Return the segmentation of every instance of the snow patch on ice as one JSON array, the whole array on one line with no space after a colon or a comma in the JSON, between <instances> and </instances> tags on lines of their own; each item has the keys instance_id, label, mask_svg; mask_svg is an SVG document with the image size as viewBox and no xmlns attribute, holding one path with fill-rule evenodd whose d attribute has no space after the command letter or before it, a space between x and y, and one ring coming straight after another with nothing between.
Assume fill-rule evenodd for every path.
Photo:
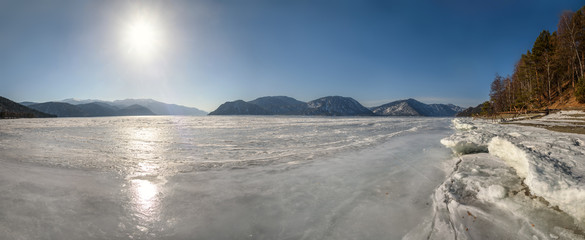
<instances>
[{"instance_id":1,"label":"snow patch on ice","mask_svg":"<svg viewBox=\"0 0 585 240\"><path fill-rule=\"evenodd\" d=\"M506 164L515 169L518 176L525 179L524 181L534 195L542 197L548 201L553 206L555 206L573 216L580 221L585 221L585 209L582 204L585 202L585 188L582 181L582 168L578 171L568 163L550 156L557 147L551 144L545 144L545 148L536 144L530 144L531 148L521 144L517 145L502 137L494 137L490 142L488 147L489 153L502 159Z\"/></svg>"},{"instance_id":2,"label":"snow patch on ice","mask_svg":"<svg viewBox=\"0 0 585 240\"><path fill-rule=\"evenodd\" d=\"M478 194L478 198L481 200L492 202L505 198L507 193L505 188L502 186L495 184L493 185L492 185L487 188L480 189L479 193Z\"/></svg>"},{"instance_id":3,"label":"snow patch on ice","mask_svg":"<svg viewBox=\"0 0 585 240\"><path fill-rule=\"evenodd\" d=\"M585 113L583 111L575 110L564 110L554 113L552 113L543 117L542 119L560 119L573 118L573 115L581 115Z\"/></svg>"},{"instance_id":4,"label":"snow patch on ice","mask_svg":"<svg viewBox=\"0 0 585 240\"><path fill-rule=\"evenodd\" d=\"M571 110L573 111L562 111L554 113L549 114L538 119L529 119L518 121L520 123L541 125L552 126L557 126L582 127L585 122L585 112L581 111Z\"/></svg>"},{"instance_id":5,"label":"snow patch on ice","mask_svg":"<svg viewBox=\"0 0 585 240\"><path fill-rule=\"evenodd\" d=\"M508 133L509 136L516 137L517 138L523 136L523 135L517 132L512 132Z\"/></svg>"},{"instance_id":6,"label":"snow patch on ice","mask_svg":"<svg viewBox=\"0 0 585 240\"><path fill-rule=\"evenodd\" d=\"M488 149L489 153L493 155L498 157L506 162L510 166L514 168L519 176L523 178L526 178L528 174L528 166L529 158L526 153L514 145L510 142L502 138L498 137L494 137L488 144Z\"/></svg>"}]
</instances>

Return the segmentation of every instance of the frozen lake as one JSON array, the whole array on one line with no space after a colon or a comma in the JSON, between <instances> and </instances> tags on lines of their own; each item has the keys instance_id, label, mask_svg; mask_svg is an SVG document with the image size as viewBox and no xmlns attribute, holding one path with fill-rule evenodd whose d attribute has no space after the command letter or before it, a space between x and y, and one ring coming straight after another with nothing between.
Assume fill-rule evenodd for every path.
<instances>
[{"instance_id":1,"label":"frozen lake","mask_svg":"<svg viewBox=\"0 0 585 240\"><path fill-rule=\"evenodd\" d=\"M414 229L432 214L432 193L446 179L443 165L452 159L451 151L442 145L439 140L453 133L449 118L390 118L370 117L348 118L294 117L156 117L71 118L2 120L0 128L0 235L5 239L319 239L398 239Z\"/></svg>"}]
</instances>

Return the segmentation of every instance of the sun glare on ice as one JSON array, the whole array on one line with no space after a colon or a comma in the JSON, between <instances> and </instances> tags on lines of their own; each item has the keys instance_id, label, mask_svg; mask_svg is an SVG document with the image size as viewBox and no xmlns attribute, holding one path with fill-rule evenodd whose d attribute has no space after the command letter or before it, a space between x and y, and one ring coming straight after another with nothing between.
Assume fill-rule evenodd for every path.
<instances>
[{"instance_id":1,"label":"sun glare on ice","mask_svg":"<svg viewBox=\"0 0 585 240\"><path fill-rule=\"evenodd\" d=\"M152 209L157 202L155 198L158 193L157 186L148 180L136 179L132 181L135 192L135 200L139 208L140 212L146 213ZM149 215L148 213L143 215Z\"/></svg>"}]
</instances>

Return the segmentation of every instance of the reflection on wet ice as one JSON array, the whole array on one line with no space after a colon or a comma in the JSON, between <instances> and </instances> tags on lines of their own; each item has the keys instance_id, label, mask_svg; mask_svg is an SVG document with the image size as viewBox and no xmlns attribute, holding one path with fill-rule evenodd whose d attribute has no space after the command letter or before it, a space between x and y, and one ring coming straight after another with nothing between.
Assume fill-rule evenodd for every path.
<instances>
[{"instance_id":1,"label":"reflection on wet ice","mask_svg":"<svg viewBox=\"0 0 585 240\"><path fill-rule=\"evenodd\" d=\"M128 130L128 156L137 162L128 178L130 201L130 212L136 222L136 227L141 233L137 235L146 234L153 235L155 231L155 227L160 219L160 204L162 197L160 193L160 186L165 182L160 180L160 162L156 161L163 155L162 148L159 143L161 136L160 129L154 128L135 128Z\"/></svg>"},{"instance_id":2,"label":"reflection on wet ice","mask_svg":"<svg viewBox=\"0 0 585 240\"><path fill-rule=\"evenodd\" d=\"M158 202L157 196L158 192L158 189L156 185L147 180L137 179L133 179L135 180L131 180L133 191L133 196L134 194L133 200L136 206L136 210L143 215L147 216L152 215L155 209Z\"/></svg>"}]
</instances>

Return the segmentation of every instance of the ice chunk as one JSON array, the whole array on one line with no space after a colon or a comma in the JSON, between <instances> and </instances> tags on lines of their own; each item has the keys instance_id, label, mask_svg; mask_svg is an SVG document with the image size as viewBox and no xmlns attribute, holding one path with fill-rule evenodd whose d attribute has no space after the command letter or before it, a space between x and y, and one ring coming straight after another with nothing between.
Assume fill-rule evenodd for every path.
<instances>
[{"instance_id":1,"label":"ice chunk","mask_svg":"<svg viewBox=\"0 0 585 240\"><path fill-rule=\"evenodd\" d=\"M457 139L457 140L445 138L441 140L441 143L447 147L451 148L454 153L459 154L467 154L483 152L487 152L488 150L486 145L479 144L473 141L469 141Z\"/></svg>"},{"instance_id":2,"label":"ice chunk","mask_svg":"<svg viewBox=\"0 0 585 240\"><path fill-rule=\"evenodd\" d=\"M445 138L441 140L441 144L447 147L452 149L453 152L460 155L467 154L475 153L488 152L488 144L490 140L493 136L492 134L474 131L471 131L463 133L457 133L449 137Z\"/></svg>"},{"instance_id":3,"label":"ice chunk","mask_svg":"<svg viewBox=\"0 0 585 240\"><path fill-rule=\"evenodd\" d=\"M469 122L464 122L464 120L456 118L457 119L453 119L452 122L455 129L460 130L472 130L478 128L471 123Z\"/></svg>"},{"instance_id":4,"label":"ice chunk","mask_svg":"<svg viewBox=\"0 0 585 240\"><path fill-rule=\"evenodd\" d=\"M448 137L441 140L441 143L445 146L452 149L455 154L462 155L466 154L488 152L488 148L487 146L489 142L494 135L488 132L484 131L480 131L470 120L464 119L453 119L452 122L454 127L457 131L456 133Z\"/></svg>"},{"instance_id":5,"label":"ice chunk","mask_svg":"<svg viewBox=\"0 0 585 240\"><path fill-rule=\"evenodd\" d=\"M542 198L534 197L518 175L506 162L493 155L484 153L461 156L452 173L449 177L435 192L433 199L434 214L431 218L407 234L403 239L531 239L535 236L539 239L548 239L557 236L562 239L583 239L582 230L583 226L575 222L573 217L564 211L560 211L548 204Z\"/></svg>"},{"instance_id":6,"label":"ice chunk","mask_svg":"<svg viewBox=\"0 0 585 240\"><path fill-rule=\"evenodd\" d=\"M524 217L533 221L534 217L541 218L539 211L546 211L550 213L536 226L543 231L535 232L525 232L528 238L534 235L542 239L557 235L562 239L575 239L571 233L580 234L585 228L585 175L585 136L577 134L553 132L545 129L511 124L496 124L482 120L475 120L470 124L476 128L469 129L460 125L469 123L470 119L459 119L452 124L458 130L451 136L443 139L441 143L450 148L459 155L482 151L489 152L491 161L501 161L518 180L514 183L499 182L499 178L512 178L509 174L501 173L504 168L491 166L487 161L465 162L470 158L483 154L462 155L462 160L456 170L444 184L442 192L438 190L437 194L443 194L436 203L455 201L459 206L449 203L446 207L450 208L450 213L475 202L483 202L495 205L498 210L483 208L486 206L477 206L494 216L497 211L507 211L512 213L512 218L517 216ZM529 120L539 124L549 120L577 118L584 112L571 112L572 116L564 113L549 116L539 119ZM553 222L563 214L564 227L557 228ZM456 227L452 231L462 231ZM463 223L456 221L454 225ZM468 169L467 164L473 164ZM502 222L508 220L497 220ZM543 223L546 227L542 228Z\"/></svg>"}]
</instances>

